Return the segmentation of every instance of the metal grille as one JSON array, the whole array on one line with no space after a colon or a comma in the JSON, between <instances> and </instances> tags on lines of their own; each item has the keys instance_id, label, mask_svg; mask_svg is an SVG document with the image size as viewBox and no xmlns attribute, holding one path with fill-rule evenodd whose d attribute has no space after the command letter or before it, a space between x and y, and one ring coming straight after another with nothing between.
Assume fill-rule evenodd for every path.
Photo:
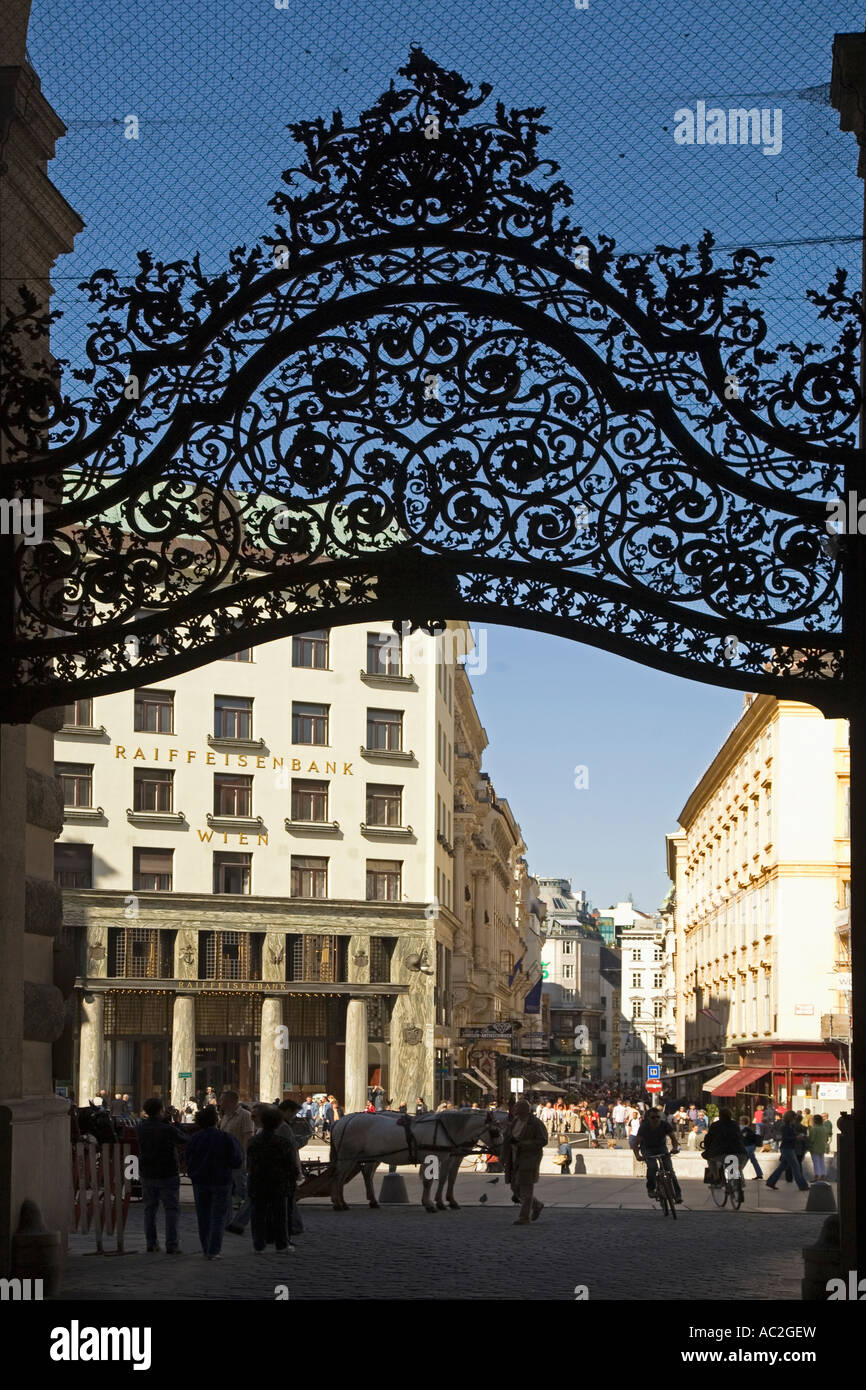
<instances>
[{"instance_id":1,"label":"metal grille","mask_svg":"<svg viewBox=\"0 0 866 1390\"><path fill-rule=\"evenodd\" d=\"M337 982L338 943L339 939L336 935L308 935L295 938L293 943L292 980L316 982Z\"/></svg>"},{"instance_id":2,"label":"metal grille","mask_svg":"<svg viewBox=\"0 0 866 1390\"><path fill-rule=\"evenodd\" d=\"M171 1031L172 1001L171 996L150 992L120 994L110 991L105 994L104 1029L106 1037L149 1037L169 1035Z\"/></svg>"},{"instance_id":3,"label":"metal grille","mask_svg":"<svg viewBox=\"0 0 866 1390\"><path fill-rule=\"evenodd\" d=\"M240 994L227 996L203 994L195 997L195 1024L197 1037L256 1037L260 1034L262 1001L261 996Z\"/></svg>"}]
</instances>

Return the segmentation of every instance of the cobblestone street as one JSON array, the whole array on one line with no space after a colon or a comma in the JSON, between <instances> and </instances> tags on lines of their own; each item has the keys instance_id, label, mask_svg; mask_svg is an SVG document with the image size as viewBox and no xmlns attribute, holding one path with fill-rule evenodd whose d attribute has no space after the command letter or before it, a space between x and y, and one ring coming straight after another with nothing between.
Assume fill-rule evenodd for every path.
<instances>
[{"instance_id":1,"label":"cobblestone street","mask_svg":"<svg viewBox=\"0 0 866 1390\"><path fill-rule=\"evenodd\" d=\"M290 1299L349 1299L574 1300L576 1285L586 1285L590 1300L720 1301L800 1300L801 1247L817 1240L824 1217L804 1212L804 1198L794 1190L770 1194L760 1183L749 1183L743 1210L715 1209L702 1182L683 1181L684 1204L675 1223L649 1204L641 1182L616 1178L542 1179L535 1192L547 1204L539 1221L526 1229L512 1225L516 1212L504 1183L469 1174L461 1176L456 1193L462 1210L429 1215L416 1204L367 1209L359 1180L346 1189L351 1211L336 1214L325 1201L305 1202L301 1208L306 1229L293 1254L253 1254L248 1236L226 1235L221 1260L207 1263L200 1255L193 1210L186 1200L182 1210L182 1258L144 1253L141 1204L131 1206L127 1228L128 1256L101 1259L85 1253L93 1249L93 1237L72 1237L62 1298L70 1300L272 1300L278 1285L286 1285ZM409 1178L409 1192L414 1198L418 1183Z\"/></svg>"}]
</instances>

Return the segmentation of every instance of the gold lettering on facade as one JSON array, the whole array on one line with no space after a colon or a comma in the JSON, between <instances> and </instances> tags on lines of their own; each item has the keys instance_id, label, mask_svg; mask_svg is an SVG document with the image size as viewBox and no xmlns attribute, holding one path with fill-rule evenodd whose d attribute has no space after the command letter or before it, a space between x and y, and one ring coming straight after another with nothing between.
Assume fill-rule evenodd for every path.
<instances>
[{"instance_id":1,"label":"gold lettering on facade","mask_svg":"<svg viewBox=\"0 0 866 1390\"><path fill-rule=\"evenodd\" d=\"M173 761L178 755L178 750L172 747L169 751L169 761Z\"/></svg>"},{"instance_id":2,"label":"gold lettering on facade","mask_svg":"<svg viewBox=\"0 0 866 1390\"><path fill-rule=\"evenodd\" d=\"M283 758L272 757L272 770L279 768L281 769L283 765Z\"/></svg>"},{"instance_id":3,"label":"gold lettering on facade","mask_svg":"<svg viewBox=\"0 0 866 1390\"><path fill-rule=\"evenodd\" d=\"M187 750L186 755L186 760L188 764L196 757L196 752L193 750Z\"/></svg>"},{"instance_id":4,"label":"gold lettering on facade","mask_svg":"<svg viewBox=\"0 0 866 1390\"><path fill-rule=\"evenodd\" d=\"M300 759L296 758L292 758L292 771L301 771L301 763Z\"/></svg>"},{"instance_id":5,"label":"gold lettering on facade","mask_svg":"<svg viewBox=\"0 0 866 1390\"><path fill-rule=\"evenodd\" d=\"M145 754L144 754L142 749L140 747L136 749L133 760L141 759L146 760Z\"/></svg>"},{"instance_id":6,"label":"gold lettering on facade","mask_svg":"<svg viewBox=\"0 0 866 1390\"><path fill-rule=\"evenodd\" d=\"M337 766L335 762L326 761L326 773L332 773L336 774L337 770Z\"/></svg>"},{"instance_id":7,"label":"gold lettering on facade","mask_svg":"<svg viewBox=\"0 0 866 1390\"><path fill-rule=\"evenodd\" d=\"M314 770L317 774L319 771L316 761L312 761L308 768L308 772L313 772Z\"/></svg>"},{"instance_id":8,"label":"gold lettering on facade","mask_svg":"<svg viewBox=\"0 0 866 1390\"><path fill-rule=\"evenodd\" d=\"M268 834L259 834L257 837L257 844L259 845L264 844L266 847L268 844Z\"/></svg>"},{"instance_id":9,"label":"gold lettering on facade","mask_svg":"<svg viewBox=\"0 0 866 1390\"><path fill-rule=\"evenodd\" d=\"M246 767L248 761L246 756L238 756L238 766L242 767Z\"/></svg>"},{"instance_id":10,"label":"gold lettering on facade","mask_svg":"<svg viewBox=\"0 0 866 1390\"><path fill-rule=\"evenodd\" d=\"M343 775L353 775L352 770L352 763L343 763Z\"/></svg>"},{"instance_id":11,"label":"gold lettering on facade","mask_svg":"<svg viewBox=\"0 0 866 1390\"><path fill-rule=\"evenodd\" d=\"M248 845L248 838L246 834L240 833L238 838L239 844L244 845Z\"/></svg>"},{"instance_id":12,"label":"gold lettering on facade","mask_svg":"<svg viewBox=\"0 0 866 1390\"><path fill-rule=\"evenodd\" d=\"M125 760L126 754L125 746L117 745L115 747L115 758L121 758Z\"/></svg>"},{"instance_id":13,"label":"gold lettering on facade","mask_svg":"<svg viewBox=\"0 0 866 1390\"><path fill-rule=\"evenodd\" d=\"M202 829L198 829L198 834L200 842L210 842L213 836L213 831L211 830L203 831Z\"/></svg>"},{"instance_id":14,"label":"gold lettering on facade","mask_svg":"<svg viewBox=\"0 0 866 1390\"><path fill-rule=\"evenodd\" d=\"M206 761L207 765L213 765L215 762L215 755L212 751L208 751L206 755Z\"/></svg>"},{"instance_id":15,"label":"gold lettering on facade","mask_svg":"<svg viewBox=\"0 0 866 1390\"><path fill-rule=\"evenodd\" d=\"M261 756L257 756L256 761L256 767L261 769L265 769L265 758Z\"/></svg>"}]
</instances>

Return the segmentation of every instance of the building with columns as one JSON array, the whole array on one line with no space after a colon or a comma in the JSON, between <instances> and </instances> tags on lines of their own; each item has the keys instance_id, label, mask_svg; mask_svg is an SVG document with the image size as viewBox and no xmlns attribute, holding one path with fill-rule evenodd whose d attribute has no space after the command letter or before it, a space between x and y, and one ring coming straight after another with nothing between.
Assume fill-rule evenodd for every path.
<instances>
[{"instance_id":1,"label":"building with columns","mask_svg":"<svg viewBox=\"0 0 866 1390\"><path fill-rule=\"evenodd\" d=\"M356 1110L366 1103L368 1085L380 1083L395 1103L438 1100L453 1074L455 951L463 958L471 935L473 1017L504 1017L513 997L503 983L516 959L524 845L507 803L498 801L481 774L473 813L455 810L455 782L462 784L463 756L455 746L457 687L465 719L470 719L471 688L448 631L439 638L349 626L278 640L153 686L77 703L56 737L56 770L64 789L65 821L55 852L55 879L63 891L64 940L76 959L77 1012L56 1050L56 1077L70 1082L82 1103L99 1091L170 1095L175 1105L207 1086L233 1085L245 1098L327 1090Z\"/></svg>"},{"instance_id":2,"label":"building with columns","mask_svg":"<svg viewBox=\"0 0 866 1390\"><path fill-rule=\"evenodd\" d=\"M848 1031L850 866L848 725L844 719L826 719L812 706L770 697L746 695L742 715L687 800L679 818L680 830L667 836L668 871L675 885L677 1048L688 1066L724 1059L725 1069L703 1087L720 1098L772 1096L778 1105L808 1104L807 1083L837 1082L847 1066L847 1045L839 1033Z\"/></svg>"}]
</instances>

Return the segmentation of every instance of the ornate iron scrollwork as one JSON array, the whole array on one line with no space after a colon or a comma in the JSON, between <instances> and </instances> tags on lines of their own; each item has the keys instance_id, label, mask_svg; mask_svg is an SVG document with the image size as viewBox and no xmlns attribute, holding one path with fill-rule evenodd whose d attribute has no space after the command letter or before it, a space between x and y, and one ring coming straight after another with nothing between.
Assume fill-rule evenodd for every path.
<instances>
[{"instance_id":1,"label":"ornate iron scrollwork","mask_svg":"<svg viewBox=\"0 0 866 1390\"><path fill-rule=\"evenodd\" d=\"M480 617L560 632L698 679L831 703L842 683L840 551L826 542L827 502L839 494L854 451L860 311L840 272L826 293L808 293L836 342L769 348L763 315L742 297L765 277L768 258L744 248L717 265L709 232L696 245L618 256L609 237L592 242L565 214L574 197L539 149L542 109L508 111L498 102L493 120L465 120L489 98L415 49L392 87L349 129L340 114L291 127L306 156L271 202L280 221L260 246L233 250L225 273L207 277L198 260L165 264L142 252L133 284L101 270L83 286L96 309L84 369L30 366L21 339L48 333L32 300L2 330L7 386L2 418L14 487L46 498L43 542L17 549L17 613L8 646L6 717L176 673L243 646L318 624L405 617L434 631L445 617Z\"/></svg>"}]
</instances>

